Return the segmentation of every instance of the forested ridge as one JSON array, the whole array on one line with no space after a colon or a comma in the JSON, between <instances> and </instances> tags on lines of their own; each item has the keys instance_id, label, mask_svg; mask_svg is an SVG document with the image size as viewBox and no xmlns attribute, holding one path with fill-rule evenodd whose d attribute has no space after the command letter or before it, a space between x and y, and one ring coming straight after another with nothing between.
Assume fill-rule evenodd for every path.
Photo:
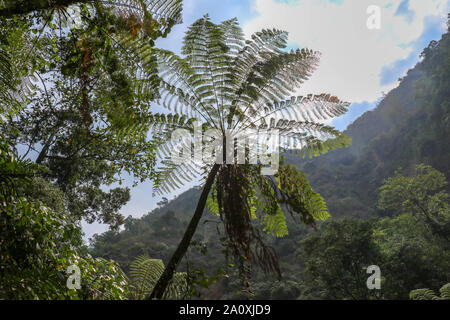
<instances>
[{"instance_id":1,"label":"forested ridge","mask_svg":"<svg viewBox=\"0 0 450 320\"><path fill-rule=\"evenodd\" d=\"M353 139L350 147L333 151L312 160L299 158L286 154L286 162L295 164L298 169L306 173L311 185L324 196L332 216L332 221L323 223L319 231L294 223L289 223L289 235L284 238L270 239L270 243L274 246L281 262L283 277L281 281L258 276L253 284L253 297L257 299L284 299L307 298L358 299L377 298L408 299L410 290L426 287L438 291L450 278L449 255L441 255L440 250L448 253L448 243L438 237L431 242L425 227L411 215L413 210L380 206L380 188L386 180L399 174L406 176L417 176L417 165L426 164L442 172L448 181L450 176L450 111L449 74L445 70L450 70L450 34L446 33L439 42L432 42L422 53L423 59L401 79L399 86L386 94L375 109L367 112L352 123L344 132ZM138 219L126 218L125 230L119 233L107 232L94 238L92 254L116 260L126 271L135 257L145 253L152 257L167 261L179 240L172 236L180 233L194 209L200 190L191 189L167 203L162 202L158 208ZM209 212L204 217L195 238L199 246L206 246L206 257L192 247L187 260L182 265L183 270L196 269L209 270L214 281L218 280L214 271L223 269L227 264L220 252L221 248L216 228L218 220ZM386 276L386 289L381 293L368 293L363 280L367 278L364 268L376 261L387 260L384 270L389 270ZM230 298L245 297L245 293L237 294L235 290L240 290L233 268L229 268L230 278L219 280L219 284L209 286L201 297L208 298ZM345 275L350 283L347 289L344 280L337 281L343 267L338 257L314 257L320 252L329 250L331 245L338 255L351 257L354 252L363 256L356 266L360 269ZM332 239L339 240L338 234L351 239L349 244L339 243L332 245ZM330 287L334 281L337 288L326 288L325 284ZM355 277L361 277L358 285ZM448 185L443 188L448 191Z\"/></svg>"},{"instance_id":2,"label":"forested ridge","mask_svg":"<svg viewBox=\"0 0 450 320\"><path fill-rule=\"evenodd\" d=\"M373 111L368 111L350 125L344 132L352 138L352 145L348 148L334 151L312 161L298 161L298 158L292 158L290 162L306 173L314 186L327 200L328 205L336 217L352 216L357 217L367 217L377 214L376 209L377 190L385 179L391 176L400 168L406 173L411 173L417 164L426 163L442 172L449 178L450 172L449 121L447 80L443 70L448 70L449 42L447 33L439 43L433 42L423 52L425 59L408 72L397 87L388 93ZM430 88L436 84L440 89Z\"/></svg>"}]
</instances>

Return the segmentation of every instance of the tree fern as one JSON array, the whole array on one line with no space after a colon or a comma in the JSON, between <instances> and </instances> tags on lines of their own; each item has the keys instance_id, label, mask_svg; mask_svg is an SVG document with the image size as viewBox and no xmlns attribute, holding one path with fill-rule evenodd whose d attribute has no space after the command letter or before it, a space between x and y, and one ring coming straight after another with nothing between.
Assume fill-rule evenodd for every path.
<instances>
[{"instance_id":1,"label":"tree fern","mask_svg":"<svg viewBox=\"0 0 450 320\"><path fill-rule=\"evenodd\" d=\"M184 116L198 128L215 130L224 141L237 139L230 152L243 158L246 165L216 163L217 155L224 154L223 145L218 146L215 158L204 159L199 154L208 149L208 142L191 134L179 140L169 141L168 131L155 127L151 132L161 149L159 165L153 190L155 194L168 193L197 178L196 172L207 173L205 185L193 217L180 244L152 293L152 297L161 298L171 276L186 251L207 202L209 209L223 220L225 231L228 237L227 246L235 257L244 257L245 263L257 262L264 270L279 272L275 253L264 244L254 223L257 219L261 222L265 231L280 236L287 235L287 226L284 214L280 207L280 201L305 223L312 224L317 220L326 219L329 215L323 198L312 190L305 177L290 167L282 168L278 175L278 183L272 178L261 175L262 165L256 160L258 155L268 153L258 142L266 135L276 131L280 139L280 151L300 152L304 156L313 157L350 144L350 138L323 122L346 112L349 104L329 94L312 95L292 97L295 92L312 74L319 62L320 53L307 49L286 52L287 32L269 28L256 33L246 40L236 18L218 24L212 23L207 15L189 26L183 41L182 57L165 50L155 49L161 83L159 104L172 115ZM185 157L181 162L167 156L167 150L192 150L192 144L196 147L193 157ZM240 264L242 273L248 274L250 269ZM195 132L195 128L187 128L188 133ZM211 138L205 133L202 138ZM214 184L213 193L209 194Z\"/></svg>"},{"instance_id":2,"label":"tree fern","mask_svg":"<svg viewBox=\"0 0 450 320\"><path fill-rule=\"evenodd\" d=\"M272 233L276 235L278 237L283 237L287 235L288 233L288 229L286 221L286 217L280 207L278 209L275 214L269 215L264 215L262 218L262 222L264 226L264 231L265 231L270 234Z\"/></svg>"},{"instance_id":3,"label":"tree fern","mask_svg":"<svg viewBox=\"0 0 450 320\"><path fill-rule=\"evenodd\" d=\"M194 23L189 29L183 42L183 58L165 50L156 50L162 83L160 104L171 112L197 119L210 127L224 131L228 129L237 135L249 128L257 129L255 135L268 128L280 130L280 138L283 143L282 148L286 150L302 150L302 154L310 157L325 153L329 150L349 145L350 139L338 131L320 122L340 115L346 112L348 104L329 94L311 95L286 99L303 81L307 80L318 64L319 53L306 49L288 52L281 51L287 44L287 33L277 30L264 30L253 35L251 40L245 41L235 18L216 25L206 16ZM164 166L165 175L168 179L174 175ZM161 193L158 183L154 191L156 194ZM192 161L188 160L183 166L193 166Z\"/></svg>"}]
</instances>

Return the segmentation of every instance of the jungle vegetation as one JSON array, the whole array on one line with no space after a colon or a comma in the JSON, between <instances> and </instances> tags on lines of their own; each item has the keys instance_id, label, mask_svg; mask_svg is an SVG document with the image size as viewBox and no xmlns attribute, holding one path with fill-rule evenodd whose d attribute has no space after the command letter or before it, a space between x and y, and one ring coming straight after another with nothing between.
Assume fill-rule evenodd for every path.
<instances>
[{"instance_id":1,"label":"jungle vegetation","mask_svg":"<svg viewBox=\"0 0 450 320\"><path fill-rule=\"evenodd\" d=\"M291 97L297 88L307 81L319 63L320 53L309 49L286 50L288 35L283 30L263 29L246 40L236 18L214 24L207 14L188 27L180 56L155 45L156 40L167 36L182 17L182 0L26 0L3 0L0 5L0 299L201 299L447 299L450 279L449 233L450 229L449 179L450 95L450 36L448 32L424 49L421 62L380 103L376 109L361 116L343 133L323 123L346 112L350 104L328 93ZM135 184L152 180L155 194L168 195L183 185L200 177L203 186L187 191L139 219L122 216L121 209L130 199L130 189L122 186L124 174L133 176ZM240 143L241 136L254 146L260 135L277 129L283 153L276 173L268 176L258 156L269 156L268 152ZM106 223L110 230L83 243L81 221ZM377 264L382 271L381 290L368 290L366 268ZM67 288L74 265L81 271L81 284L76 290ZM221 138L213 151L207 148L211 140L198 139L197 129ZM169 161L174 151L192 150L194 155L176 163ZM176 142L171 138L172 132L182 129L190 138ZM214 156L208 161L198 157L206 148ZM165 112L153 112L153 104L166 108ZM246 165L232 162L242 156Z\"/></svg>"}]
</instances>

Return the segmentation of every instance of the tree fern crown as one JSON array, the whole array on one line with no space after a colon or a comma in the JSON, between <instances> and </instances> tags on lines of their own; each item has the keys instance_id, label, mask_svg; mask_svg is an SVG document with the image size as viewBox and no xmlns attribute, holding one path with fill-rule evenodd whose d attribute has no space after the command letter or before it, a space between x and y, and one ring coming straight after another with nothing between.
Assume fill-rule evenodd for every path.
<instances>
[{"instance_id":1,"label":"tree fern crown","mask_svg":"<svg viewBox=\"0 0 450 320\"><path fill-rule=\"evenodd\" d=\"M182 50L183 58L169 51L157 50L159 72L161 80L161 92L160 105L167 109L168 114L156 116L153 120L156 129L153 133L158 147L162 165L155 183L155 193L160 194L171 191L196 177L205 167L205 163L193 157L192 161L175 164L170 161L170 153L176 146L170 138L173 130L181 127L193 133L195 121L199 121L203 130L210 129L218 130L224 137L231 134L235 136L244 135L248 140L257 139L258 134L274 129L278 131L281 150L302 150L303 155L315 156L335 148L348 145L350 141L345 135L331 127L324 124L327 120L345 113L349 104L329 94L298 96L291 96L311 75L318 65L320 53L309 49L302 49L286 52L287 40L287 33L276 29L266 29L252 35L250 40L245 40L243 32L235 18L215 25L207 15L190 25L184 39ZM249 147L248 154L256 151Z\"/></svg>"}]
</instances>

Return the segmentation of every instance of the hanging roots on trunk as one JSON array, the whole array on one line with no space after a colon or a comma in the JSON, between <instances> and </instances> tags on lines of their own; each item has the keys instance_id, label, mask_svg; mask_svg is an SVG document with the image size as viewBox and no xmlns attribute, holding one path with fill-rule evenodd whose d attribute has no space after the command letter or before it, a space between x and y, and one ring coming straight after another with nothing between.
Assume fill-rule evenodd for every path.
<instances>
[{"instance_id":1,"label":"hanging roots on trunk","mask_svg":"<svg viewBox=\"0 0 450 320\"><path fill-rule=\"evenodd\" d=\"M281 275L276 254L274 249L264 244L259 232L252 224L252 218L255 209L251 201L254 197L255 189L251 179L251 170L250 166L240 165L223 165L218 174L215 186L215 194L217 201L220 217L223 222L228 241L227 248L238 261L239 273L249 288L252 275L252 266L255 264L261 267L264 272L275 272L280 278Z\"/></svg>"}]
</instances>

